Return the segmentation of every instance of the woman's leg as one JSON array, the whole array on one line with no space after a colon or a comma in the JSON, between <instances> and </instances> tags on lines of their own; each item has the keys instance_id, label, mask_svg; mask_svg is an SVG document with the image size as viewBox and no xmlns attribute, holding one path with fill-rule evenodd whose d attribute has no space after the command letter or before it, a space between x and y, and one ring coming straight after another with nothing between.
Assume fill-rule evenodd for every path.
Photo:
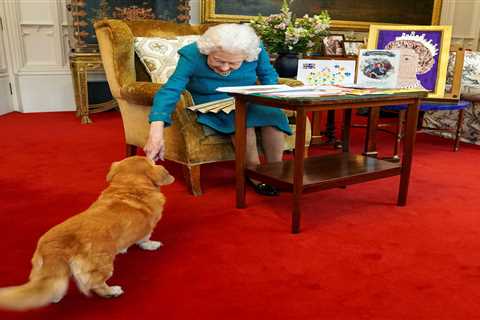
<instances>
[{"instance_id":1,"label":"woman's leg","mask_svg":"<svg viewBox=\"0 0 480 320\"><path fill-rule=\"evenodd\" d=\"M278 162L282 160L285 140L285 134L279 130L274 127L269 126L267 127L262 127L261 129L262 147L265 153L266 158L267 162Z\"/></svg>"},{"instance_id":2,"label":"woman's leg","mask_svg":"<svg viewBox=\"0 0 480 320\"><path fill-rule=\"evenodd\" d=\"M255 128L247 128L246 133L247 133L246 142L246 167L255 166L261 163L260 162L256 140ZM277 189L272 186L250 178L246 178L255 186L255 191L260 194L269 196L273 196L278 195ZM268 157L269 161L272 161L276 158ZM232 140L234 143L234 136L232 136ZM267 129L267 134L270 134L268 130Z\"/></svg>"},{"instance_id":3,"label":"woman's leg","mask_svg":"<svg viewBox=\"0 0 480 320\"><path fill-rule=\"evenodd\" d=\"M255 128L247 128L246 131L247 134L246 139L246 165L249 166L255 166L259 164L260 164L257 145L256 140ZM235 144L235 135L231 136L233 144Z\"/></svg>"},{"instance_id":4,"label":"woman's leg","mask_svg":"<svg viewBox=\"0 0 480 320\"><path fill-rule=\"evenodd\" d=\"M255 128L247 128L246 152L246 165L249 166L255 166L260 164L260 162L257 145L256 138Z\"/></svg>"}]
</instances>

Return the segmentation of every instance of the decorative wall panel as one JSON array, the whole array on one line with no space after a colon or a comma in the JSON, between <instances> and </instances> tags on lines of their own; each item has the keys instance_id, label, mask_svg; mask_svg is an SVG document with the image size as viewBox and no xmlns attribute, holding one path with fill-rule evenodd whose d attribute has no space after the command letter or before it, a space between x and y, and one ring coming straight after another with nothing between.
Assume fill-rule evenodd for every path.
<instances>
[{"instance_id":1,"label":"decorative wall panel","mask_svg":"<svg viewBox=\"0 0 480 320\"><path fill-rule=\"evenodd\" d=\"M28 26L22 25L22 39L24 51L24 66L41 65L57 65L57 61L56 61L58 46L55 40L55 29L53 26L43 25L32 25Z\"/></svg>"},{"instance_id":2,"label":"decorative wall panel","mask_svg":"<svg viewBox=\"0 0 480 320\"><path fill-rule=\"evenodd\" d=\"M21 19L21 23L26 24L54 24L56 20L55 11L56 1L52 1L26 0L21 0L23 1L18 1L19 5L19 10Z\"/></svg>"}]
</instances>

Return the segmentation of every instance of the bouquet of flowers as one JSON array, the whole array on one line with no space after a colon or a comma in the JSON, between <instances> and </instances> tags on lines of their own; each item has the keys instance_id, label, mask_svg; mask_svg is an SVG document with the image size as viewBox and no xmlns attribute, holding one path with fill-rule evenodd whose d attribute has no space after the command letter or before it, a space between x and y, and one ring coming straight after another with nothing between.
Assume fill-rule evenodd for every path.
<instances>
[{"instance_id":1,"label":"bouquet of flowers","mask_svg":"<svg viewBox=\"0 0 480 320\"><path fill-rule=\"evenodd\" d=\"M302 53L309 51L313 51L315 47L321 43L321 38L328 34L330 23L330 17L327 11L323 11L316 15L310 16L307 14L300 18L294 17L289 7L289 0L284 0L279 14L273 14L267 17L259 16L250 21L251 25L263 41L270 53L285 53L289 52Z\"/></svg>"}]
</instances>

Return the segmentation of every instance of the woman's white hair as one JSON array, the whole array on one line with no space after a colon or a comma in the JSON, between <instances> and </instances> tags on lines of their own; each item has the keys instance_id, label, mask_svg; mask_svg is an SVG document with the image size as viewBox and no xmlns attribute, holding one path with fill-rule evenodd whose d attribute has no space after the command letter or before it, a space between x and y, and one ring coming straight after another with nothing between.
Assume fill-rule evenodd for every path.
<instances>
[{"instance_id":1,"label":"woman's white hair","mask_svg":"<svg viewBox=\"0 0 480 320\"><path fill-rule=\"evenodd\" d=\"M215 51L222 50L234 54L243 54L247 56L246 61L250 62L257 60L260 52L260 40L251 26L244 24L221 24L209 28L197 41L197 45L201 53L207 55Z\"/></svg>"}]
</instances>

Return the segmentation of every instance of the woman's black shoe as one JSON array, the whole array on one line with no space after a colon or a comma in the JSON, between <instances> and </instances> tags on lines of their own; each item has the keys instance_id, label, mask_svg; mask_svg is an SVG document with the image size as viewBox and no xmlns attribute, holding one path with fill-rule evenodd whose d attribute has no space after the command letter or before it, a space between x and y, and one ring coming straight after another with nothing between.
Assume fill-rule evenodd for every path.
<instances>
[{"instance_id":1,"label":"woman's black shoe","mask_svg":"<svg viewBox=\"0 0 480 320\"><path fill-rule=\"evenodd\" d=\"M256 184L249 179L246 180L253 186L256 193L267 196L277 196L279 193L277 189L273 186L265 183L262 183Z\"/></svg>"}]
</instances>

